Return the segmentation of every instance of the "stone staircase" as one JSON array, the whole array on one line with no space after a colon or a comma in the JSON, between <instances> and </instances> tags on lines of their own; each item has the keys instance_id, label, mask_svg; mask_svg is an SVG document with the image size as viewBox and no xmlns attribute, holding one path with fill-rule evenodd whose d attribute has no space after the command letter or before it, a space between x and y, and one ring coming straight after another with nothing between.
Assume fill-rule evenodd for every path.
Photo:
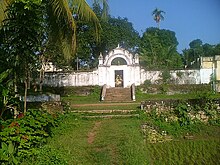
<instances>
[{"instance_id":1,"label":"stone staircase","mask_svg":"<svg viewBox=\"0 0 220 165\"><path fill-rule=\"evenodd\" d=\"M131 89L129 88L113 87L115 88L108 88L106 89L106 93L104 101L107 102L131 102L132 100L131 93Z\"/></svg>"},{"instance_id":2,"label":"stone staircase","mask_svg":"<svg viewBox=\"0 0 220 165\"><path fill-rule=\"evenodd\" d=\"M135 117L139 117L139 103L132 101L132 93L131 88L128 88L116 87L114 88L105 88L103 89L101 97L104 97L103 98L102 102L89 104L72 104L70 107L70 112L75 113L79 115L83 118L120 118Z\"/></svg>"}]
</instances>

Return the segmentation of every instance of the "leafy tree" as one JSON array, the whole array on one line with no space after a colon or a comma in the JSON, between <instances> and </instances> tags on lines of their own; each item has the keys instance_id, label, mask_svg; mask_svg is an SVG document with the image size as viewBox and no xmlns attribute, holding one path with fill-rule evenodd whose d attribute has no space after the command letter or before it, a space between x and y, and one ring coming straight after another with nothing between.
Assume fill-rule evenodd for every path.
<instances>
[{"instance_id":1,"label":"leafy tree","mask_svg":"<svg viewBox=\"0 0 220 165\"><path fill-rule=\"evenodd\" d=\"M206 56L214 56L215 55L215 51L213 50L215 50L215 46L213 45L211 45L207 43L206 42L203 46L202 44L203 51L203 55Z\"/></svg>"},{"instance_id":2,"label":"leafy tree","mask_svg":"<svg viewBox=\"0 0 220 165\"><path fill-rule=\"evenodd\" d=\"M152 12L152 16L153 15L155 22L156 20L156 22L158 26L159 29L160 27L160 21L163 20L164 20L164 18L163 14L165 14L165 12L164 11L157 8Z\"/></svg>"},{"instance_id":3,"label":"leafy tree","mask_svg":"<svg viewBox=\"0 0 220 165\"><path fill-rule=\"evenodd\" d=\"M0 74L0 119L3 120L7 118L11 118L13 115L11 110L15 110L16 112L18 104L17 103L16 98L15 98L12 96L10 96L13 91L12 89L11 91L12 81L9 76L11 73L12 69L9 69L1 73Z\"/></svg>"},{"instance_id":4,"label":"leafy tree","mask_svg":"<svg viewBox=\"0 0 220 165\"><path fill-rule=\"evenodd\" d=\"M220 43L214 46L214 54L216 55L220 55Z\"/></svg>"},{"instance_id":5,"label":"leafy tree","mask_svg":"<svg viewBox=\"0 0 220 165\"><path fill-rule=\"evenodd\" d=\"M169 69L173 69L182 68L183 63L181 57L177 51L177 48L178 42L173 31L163 29L161 30L157 28L148 28L144 33L141 39L141 42L139 50L141 61L142 66L143 66L149 69L162 69L166 68Z\"/></svg>"},{"instance_id":6,"label":"leafy tree","mask_svg":"<svg viewBox=\"0 0 220 165\"><path fill-rule=\"evenodd\" d=\"M190 48L193 49L197 48L202 46L202 41L199 39L198 39L191 41L189 44Z\"/></svg>"},{"instance_id":7,"label":"leafy tree","mask_svg":"<svg viewBox=\"0 0 220 165\"><path fill-rule=\"evenodd\" d=\"M44 22L48 24L48 28L50 31L50 35L53 40L53 41L58 42L61 44L64 57L69 60L73 54L74 54L76 46L76 22L74 18L73 19L73 14L77 14L78 16L79 17L87 21L93 22L93 24L95 27L97 39L98 39L98 35L100 28L100 24L98 19L95 14L89 6L85 0L21 0L26 3L25 8L29 8L32 2L33 3L41 3L41 5L45 5L47 10L41 11L46 15L44 16L45 20L46 21ZM16 0L3 0L1 1L0 12L0 25L2 25L2 21L8 16L4 12L7 6L11 6L9 5L15 1ZM101 1L106 10L107 10L108 6L106 0L101 0Z\"/></svg>"},{"instance_id":8,"label":"leafy tree","mask_svg":"<svg viewBox=\"0 0 220 165\"><path fill-rule=\"evenodd\" d=\"M203 44L203 42L199 39L195 39L189 43L190 48L188 49L184 49L183 51L183 55L185 63L188 68L192 68L199 69L200 65L200 58L203 57L214 57L216 55L220 54L220 44L215 45L211 45L207 43Z\"/></svg>"},{"instance_id":9,"label":"leafy tree","mask_svg":"<svg viewBox=\"0 0 220 165\"><path fill-rule=\"evenodd\" d=\"M109 51L115 48L118 44L122 47L132 52L136 52L139 45L140 39L138 32L134 30L132 23L129 22L127 18L113 18L109 15L108 14L108 19L106 20L101 19L102 13L103 13L103 9L97 4L93 4L93 9L96 14L101 21L101 24L102 30L100 34L100 42L96 42L93 38L94 32L94 30L91 25L84 21L79 21L80 25L78 29L77 37L78 37L77 55L82 61L86 61L88 65L92 68L97 66L98 58L100 52L104 55Z\"/></svg>"},{"instance_id":10,"label":"leafy tree","mask_svg":"<svg viewBox=\"0 0 220 165\"><path fill-rule=\"evenodd\" d=\"M24 97L26 98L27 94L28 84L30 77L31 72L34 68L37 60L37 53L41 44L42 40L42 32L41 28L43 20L43 16L41 12L40 4L38 2L34 3L27 3L20 1L16 1L8 6L7 14L7 18L4 22L3 31L4 29L4 44L3 48L7 55L8 67L14 69L15 77L15 81L24 82L25 88ZM25 98L24 107L24 111L26 111L26 100ZM28 8L24 7L28 4Z\"/></svg>"},{"instance_id":11,"label":"leafy tree","mask_svg":"<svg viewBox=\"0 0 220 165\"><path fill-rule=\"evenodd\" d=\"M4 42L0 45L4 52L4 56L1 57L2 61L6 67L4 68L14 68L15 73L14 80L20 82L24 82L25 86L25 98L27 93L28 84L31 72L34 68L38 60L38 54L45 59L48 45L53 42L60 45L59 49L62 54L63 59L70 59L73 54L74 54L76 46L76 23L73 14L76 13L79 17L92 22L95 27L96 38L98 39L98 34L100 29L100 25L99 21L92 10L88 5L85 0L74 0L70 1L64 0L26 0L2 0L0 8L0 29L3 34ZM24 108L26 111L26 101L24 104ZM106 5L105 0L101 1Z\"/></svg>"}]
</instances>

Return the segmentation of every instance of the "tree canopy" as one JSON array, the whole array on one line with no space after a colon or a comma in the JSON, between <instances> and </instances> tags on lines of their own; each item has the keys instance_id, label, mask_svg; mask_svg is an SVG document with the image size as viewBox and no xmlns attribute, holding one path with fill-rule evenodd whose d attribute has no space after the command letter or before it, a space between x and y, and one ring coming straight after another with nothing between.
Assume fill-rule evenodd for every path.
<instances>
[{"instance_id":1,"label":"tree canopy","mask_svg":"<svg viewBox=\"0 0 220 165\"><path fill-rule=\"evenodd\" d=\"M77 37L78 42L77 49L77 55L81 60L82 64L85 64L82 62L85 62L92 68L97 66L98 58L100 54L100 52L104 55L109 51L117 47L118 44L122 47L132 52L136 52L139 45L140 39L138 32L134 29L132 23L127 20L129 19L125 18L115 18L108 15L107 20L103 20L102 21L101 16L103 12L99 4L94 3L93 5L93 9L96 14L101 21L100 23L101 23L102 30L100 34L100 42L96 42L93 38L94 32L94 28L88 22L80 20L78 20Z\"/></svg>"},{"instance_id":2,"label":"tree canopy","mask_svg":"<svg viewBox=\"0 0 220 165\"><path fill-rule=\"evenodd\" d=\"M140 45L139 52L141 56L141 64L147 68L150 69L161 69L165 68L170 69L174 69L181 68L182 66L182 61L181 57L177 51L177 48L178 42L175 35L175 32L168 30L163 29L161 30L157 28L148 28L144 33L141 39L141 43Z\"/></svg>"},{"instance_id":3,"label":"tree canopy","mask_svg":"<svg viewBox=\"0 0 220 165\"><path fill-rule=\"evenodd\" d=\"M37 69L37 64L43 62L46 56L49 55L50 50L59 50L63 59L71 59L75 52L76 48L76 29L77 27L75 18L72 16L76 15L81 19L83 19L92 23L94 27L94 37L98 40L100 31L101 29L99 20L93 11L86 2L85 0L0 0L0 33L1 37L0 42L0 50L1 54L0 61L1 66L0 70L1 72L7 69L13 69L13 73L10 78L14 80L15 88L20 83L25 85L24 98L26 103L27 90L29 87L30 78L33 71ZM104 6L107 8L107 4L105 0L102 0ZM26 105L24 102L24 111L26 111ZM58 48L53 49L53 46L58 46Z\"/></svg>"},{"instance_id":4,"label":"tree canopy","mask_svg":"<svg viewBox=\"0 0 220 165\"><path fill-rule=\"evenodd\" d=\"M200 65L200 57L213 57L220 54L220 44L214 45L213 45L206 43L203 44L202 40L200 39L195 39L189 43L189 49L184 49L183 51L183 55L186 67L188 68L192 68L199 69Z\"/></svg>"}]
</instances>

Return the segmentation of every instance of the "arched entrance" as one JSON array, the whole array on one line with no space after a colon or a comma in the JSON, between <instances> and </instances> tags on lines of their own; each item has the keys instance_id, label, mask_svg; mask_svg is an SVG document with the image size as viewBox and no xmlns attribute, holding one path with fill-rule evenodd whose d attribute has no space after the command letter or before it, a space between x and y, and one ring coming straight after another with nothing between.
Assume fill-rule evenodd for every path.
<instances>
[{"instance_id":1,"label":"arched entrance","mask_svg":"<svg viewBox=\"0 0 220 165\"><path fill-rule=\"evenodd\" d=\"M124 87L124 70L114 70L115 83L115 87ZM117 66L121 65L121 66L125 65L126 67L127 63L125 59L120 57L117 57L113 59L111 63L111 66Z\"/></svg>"},{"instance_id":2,"label":"arched entrance","mask_svg":"<svg viewBox=\"0 0 220 165\"><path fill-rule=\"evenodd\" d=\"M111 51L104 57L100 54L99 61L99 68L98 66L99 74L99 85L101 86L105 84L109 87L129 87L134 83L138 85L140 81L140 72L139 59L137 55L134 56L126 50L122 48L118 47L117 48Z\"/></svg>"}]
</instances>

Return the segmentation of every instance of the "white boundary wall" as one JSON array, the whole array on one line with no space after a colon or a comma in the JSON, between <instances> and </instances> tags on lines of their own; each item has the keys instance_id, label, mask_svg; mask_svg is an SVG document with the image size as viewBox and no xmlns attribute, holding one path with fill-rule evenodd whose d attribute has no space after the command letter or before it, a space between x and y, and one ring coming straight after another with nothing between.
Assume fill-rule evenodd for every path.
<instances>
[{"instance_id":1,"label":"white boundary wall","mask_svg":"<svg viewBox=\"0 0 220 165\"><path fill-rule=\"evenodd\" d=\"M56 87L67 86L96 86L94 85L102 86L105 84L109 87L115 87L115 79L116 73L115 71L119 70L123 72L123 87L129 87L133 84L138 85L143 84L146 80L151 82L153 84L158 83L158 81L162 79L161 77L162 71L147 71L141 68L139 64L139 58L137 54L133 55L126 50L119 47L111 51L104 57L100 54L99 60L99 64L98 69L90 72L46 72L45 74L44 85L52 86ZM202 68L198 70L176 70L170 71L171 77L172 82L176 84L203 84L211 82L211 77L215 70L206 68ZM119 65L113 64L112 61L118 58L123 60L127 64Z\"/></svg>"},{"instance_id":2,"label":"white boundary wall","mask_svg":"<svg viewBox=\"0 0 220 165\"><path fill-rule=\"evenodd\" d=\"M70 72L72 73L57 72L45 73L44 85L52 86L56 87L69 86L96 86L94 85L102 86L106 83L108 87L114 87L115 82L114 81L114 76L112 71L107 74L101 71L97 70L96 71L88 72ZM212 73L210 70L205 71L203 70L180 70L176 71L172 71L170 72L171 76L171 78L175 84L202 84L209 83L210 81L210 77ZM128 87L132 84L138 85L142 84L147 80L151 82L153 84L157 84L157 80L161 80L161 71L146 71L142 68L139 73L140 74L135 74L135 72L126 74L125 72L124 77L124 87ZM129 67L124 70L129 70Z\"/></svg>"}]
</instances>

